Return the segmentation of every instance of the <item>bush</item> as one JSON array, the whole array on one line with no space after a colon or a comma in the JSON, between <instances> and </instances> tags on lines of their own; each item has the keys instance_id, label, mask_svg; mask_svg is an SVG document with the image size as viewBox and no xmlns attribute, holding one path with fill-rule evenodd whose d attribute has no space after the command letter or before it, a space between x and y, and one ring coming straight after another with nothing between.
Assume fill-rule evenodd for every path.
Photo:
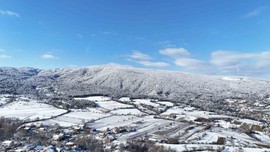
<instances>
[{"instance_id":1,"label":"bush","mask_svg":"<svg viewBox=\"0 0 270 152\"><path fill-rule=\"evenodd\" d=\"M83 135L85 136L80 137L75 140L75 143L81 148L88 151L95 152L102 152L104 151L103 147L103 143L100 141L91 136Z\"/></svg>"},{"instance_id":2,"label":"bush","mask_svg":"<svg viewBox=\"0 0 270 152\"><path fill-rule=\"evenodd\" d=\"M0 120L0 141L6 140L7 139L11 139L9 138L13 137L14 133L15 133L17 128L23 123L17 119L15 120L14 120L7 118L1 117Z\"/></svg>"}]
</instances>

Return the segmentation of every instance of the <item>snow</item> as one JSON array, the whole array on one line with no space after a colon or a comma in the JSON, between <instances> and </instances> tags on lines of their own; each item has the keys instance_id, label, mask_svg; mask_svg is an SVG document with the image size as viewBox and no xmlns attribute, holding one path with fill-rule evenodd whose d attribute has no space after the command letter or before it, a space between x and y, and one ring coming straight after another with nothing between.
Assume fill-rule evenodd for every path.
<instances>
[{"instance_id":1,"label":"snow","mask_svg":"<svg viewBox=\"0 0 270 152\"><path fill-rule=\"evenodd\" d=\"M251 135L260 141L261 141L267 144L270 144L270 137L266 135L261 132L256 131L256 132L251 134Z\"/></svg>"},{"instance_id":2,"label":"snow","mask_svg":"<svg viewBox=\"0 0 270 152\"><path fill-rule=\"evenodd\" d=\"M67 127L74 125L83 124L83 123L88 121L101 119L110 116L110 114L106 113L88 112L71 112L69 113L64 115L56 118L55 119L51 119L46 121L43 121L44 124L51 124L58 123L60 126Z\"/></svg>"},{"instance_id":3,"label":"snow","mask_svg":"<svg viewBox=\"0 0 270 152\"><path fill-rule=\"evenodd\" d=\"M238 121L249 124L259 125L262 124L261 122L249 119L239 119Z\"/></svg>"},{"instance_id":4,"label":"snow","mask_svg":"<svg viewBox=\"0 0 270 152\"><path fill-rule=\"evenodd\" d=\"M172 102L162 101L158 102L157 103L168 106L170 107L174 105Z\"/></svg>"},{"instance_id":5,"label":"snow","mask_svg":"<svg viewBox=\"0 0 270 152\"><path fill-rule=\"evenodd\" d=\"M149 105L155 107L159 107L160 105L150 101L152 100L150 99L134 99L133 102L134 100L135 104L142 104Z\"/></svg>"},{"instance_id":6,"label":"snow","mask_svg":"<svg viewBox=\"0 0 270 152\"><path fill-rule=\"evenodd\" d=\"M270 149L262 148L245 148L231 147L225 147L225 149L221 152L232 152L241 151L242 148L242 151L247 152L266 152L270 151Z\"/></svg>"},{"instance_id":7,"label":"snow","mask_svg":"<svg viewBox=\"0 0 270 152\"><path fill-rule=\"evenodd\" d=\"M7 98L3 97L1 97L0 100L0 105L3 104L5 104L7 100Z\"/></svg>"},{"instance_id":8,"label":"snow","mask_svg":"<svg viewBox=\"0 0 270 152\"><path fill-rule=\"evenodd\" d=\"M215 150L216 151L218 151L218 149L222 149L223 146L218 145L202 144L159 144L157 145L161 145L167 148L170 148L176 150L178 152L182 152L187 150L188 149L190 151L194 151L194 149L204 149L206 152L208 148L211 148ZM241 149L245 152L262 152L269 151L269 149L263 148L247 148L231 147L226 146L225 149L222 150L222 152L236 152L241 151Z\"/></svg>"},{"instance_id":9,"label":"snow","mask_svg":"<svg viewBox=\"0 0 270 152\"><path fill-rule=\"evenodd\" d=\"M85 112L72 112L67 114L66 113L65 117L69 117L75 119L81 119L90 120L95 119L93 120L104 118L102 117L107 117L111 115L107 113L101 113Z\"/></svg>"},{"instance_id":10,"label":"snow","mask_svg":"<svg viewBox=\"0 0 270 152\"><path fill-rule=\"evenodd\" d=\"M132 124L132 123L143 119L144 118L140 118L135 116L113 116L105 118L95 121L96 122L92 124L92 128L93 127L97 129L103 129L101 130L108 128L108 127L111 128L122 126L128 125Z\"/></svg>"},{"instance_id":11,"label":"snow","mask_svg":"<svg viewBox=\"0 0 270 152\"><path fill-rule=\"evenodd\" d=\"M90 97L78 98L73 98L76 100L83 100L96 101L107 101L112 99L110 97L100 96L88 96Z\"/></svg>"},{"instance_id":12,"label":"snow","mask_svg":"<svg viewBox=\"0 0 270 152\"><path fill-rule=\"evenodd\" d=\"M133 106L131 105L123 104L115 101L111 101L112 100L108 101L105 101L107 102L101 101L96 102L99 106L105 109L109 110L113 110L123 108L133 108Z\"/></svg>"},{"instance_id":13,"label":"snow","mask_svg":"<svg viewBox=\"0 0 270 152\"><path fill-rule=\"evenodd\" d=\"M164 146L165 148L169 148L178 151L176 152L181 152L189 150L190 151L194 150L193 151L195 150L193 149L203 149L207 150L210 147L216 150L221 146L206 144L158 144Z\"/></svg>"},{"instance_id":14,"label":"snow","mask_svg":"<svg viewBox=\"0 0 270 152\"><path fill-rule=\"evenodd\" d=\"M222 77L223 80L234 81L238 81L244 78L240 78L226 77Z\"/></svg>"},{"instance_id":15,"label":"snow","mask_svg":"<svg viewBox=\"0 0 270 152\"><path fill-rule=\"evenodd\" d=\"M10 96L11 98L11 95L7 94L4 94L0 95L0 105L3 104L5 104L8 100Z\"/></svg>"},{"instance_id":16,"label":"snow","mask_svg":"<svg viewBox=\"0 0 270 152\"><path fill-rule=\"evenodd\" d=\"M221 127L226 128L227 128L227 129L232 127L233 125L229 122L227 122L223 120L218 120L217 125L218 123Z\"/></svg>"},{"instance_id":17,"label":"snow","mask_svg":"<svg viewBox=\"0 0 270 152\"><path fill-rule=\"evenodd\" d=\"M30 100L29 102L23 101L17 101L9 104L5 106L0 108L0 117L2 116L11 118L12 117L22 119L27 119L34 120L37 118L41 119L46 118L50 118L50 117L59 115L67 111L65 110L56 108L50 105L42 103L40 103L34 100Z\"/></svg>"},{"instance_id":18,"label":"snow","mask_svg":"<svg viewBox=\"0 0 270 152\"><path fill-rule=\"evenodd\" d=\"M146 114L136 109L119 109L111 111L112 115L113 114L123 115L121 114L125 115L142 115Z\"/></svg>"},{"instance_id":19,"label":"snow","mask_svg":"<svg viewBox=\"0 0 270 152\"><path fill-rule=\"evenodd\" d=\"M119 101L124 102L130 102L132 100L128 97L123 97L119 99Z\"/></svg>"}]
</instances>

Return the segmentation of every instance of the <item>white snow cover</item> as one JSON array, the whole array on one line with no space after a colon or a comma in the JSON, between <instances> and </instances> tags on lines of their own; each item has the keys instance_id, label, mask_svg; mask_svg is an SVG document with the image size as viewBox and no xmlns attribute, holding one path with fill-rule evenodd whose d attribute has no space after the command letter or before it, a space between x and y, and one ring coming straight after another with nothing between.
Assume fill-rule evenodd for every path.
<instances>
[{"instance_id":1,"label":"white snow cover","mask_svg":"<svg viewBox=\"0 0 270 152\"><path fill-rule=\"evenodd\" d=\"M50 125L56 123L58 123L60 126L67 127L74 125L83 124L85 122L92 120L97 120L103 118L108 117L111 115L107 113L90 112L90 111L88 112L72 112L62 116L58 117L54 119L46 120L48 121L43 121L42 123Z\"/></svg>"},{"instance_id":2,"label":"white snow cover","mask_svg":"<svg viewBox=\"0 0 270 152\"><path fill-rule=\"evenodd\" d=\"M108 101L100 101L95 103L99 104L97 105L105 109L110 110L114 110L122 108L133 108L133 107L132 105L124 104L114 101L110 101L112 100Z\"/></svg>"},{"instance_id":3,"label":"white snow cover","mask_svg":"<svg viewBox=\"0 0 270 152\"><path fill-rule=\"evenodd\" d=\"M251 135L260 141L261 141L267 144L270 144L270 137L266 135L261 132L256 131L256 132L251 134Z\"/></svg>"},{"instance_id":4,"label":"white snow cover","mask_svg":"<svg viewBox=\"0 0 270 152\"><path fill-rule=\"evenodd\" d=\"M141 115L146 114L136 109L118 109L116 110L111 111L111 113L121 115L121 114L126 115Z\"/></svg>"},{"instance_id":5,"label":"white snow cover","mask_svg":"<svg viewBox=\"0 0 270 152\"><path fill-rule=\"evenodd\" d=\"M120 101L125 102L130 102L132 100L128 97L122 97L118 100Z\"/></svg>"},{"instance_id":6,"label":"white snow cover","mask_svg":"<svg viewBox=\"0 0 270 152\"><path fill-rule=\"evenodd\" d=\"M168 106L170 107L174 105L172 102L164 101L159 101L161 102L157 102L157 103Z\"/></svg>"},{"instance_id":7,"label":"white snow cover","mask_svg":"<svg viewBox=\"0 0 270 152\"><path fill-rule=\"evenodd\" d=\"M83 100L96 101L107 101L112 99L110 97L100 96L89 96L91 97L77 98L73 98L76 100Z\"/></svg>"},{"instance_id":8,"label":"white snow cover","mask_svg":"<svg viewBox=\"0 0 270 152\"><path fill-rule=\"evenodd\" d=\"M151 99L134 99L133 102L134 100L135 104L144 104L149 105L155 107L159 107L160 105L156 103L152 102L151 103Z\"/></svg>"},{"instance_id":9,"label":"white snow cover","mask_svg":"<svg viewBox=\"0 0 270 152\"><path fill-rule=\"evenodd\" d=\"M158 144L168 148L170 148L177 151L178 152L182 152L188 150L192 151L193 150L195 149L193 147L197 148L198 150L198 148L207 149L207 147L211 147L215 150L220 149L223 147L219 145L202 144ZM262 152L269 151L269 149L263 148L243 148L240 149L239 147L230 147L226 146L224 150L221 152L237 152L241 150L242 149L245 152Z\"/></svg>"},{"instance_id":10,"label":"white snow cover","mask_svg":"<svg viewBox=\"0 0 270 152\"><path fill-rule=\"evenodd\" d=\"M1 116L8 117L12 117L22 119L28 119L33 120L37 118L41 119L45 118L49 118L52 116L56 116L65 112L67 111L65 110L56 108L50 105L42 103L40 103L34 100L30 100L29 102L23 101L17 101L9 104L3 107L0 107L0 118Z\"/></svg>"}]
</instances>

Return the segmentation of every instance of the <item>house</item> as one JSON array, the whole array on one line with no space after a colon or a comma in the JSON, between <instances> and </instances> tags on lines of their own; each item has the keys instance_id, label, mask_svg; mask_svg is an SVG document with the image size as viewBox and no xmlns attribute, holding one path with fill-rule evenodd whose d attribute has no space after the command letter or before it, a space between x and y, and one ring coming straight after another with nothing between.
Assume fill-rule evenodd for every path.
<instances>
[{"instance_id":1,"label":"house","mask_svg":"<svg viewBox=\"0 0 270 152\"><path fill-rule=\"evenodd\" d=\"M38 128L42 127L43 124L41 123L35 123L34 126L35 124L36 128Z\"/></svg>"},{"instance_id":2,"label":"house","mask_svg":"<svg viewBox=\"0 0 270 152\"><path fill-rule=\"evenodd\" d=\"M44 148L44 146L39 145L35 147L35 150L38 151L42 151Z\"/></svg>"},{"instance_id":3,"label":"house","mask_svg":"<svg viewBox=\"0 0 270 152\"><path fill-rule=\"evenodd\" d=\"M76 148L78 146L73 142L68 142L64 145L66 145L66 149L69 150L73 148Z\"/></svg>"},{"instance_id":4,"label":"house","mask_svg":"<svg viewBox=\"0 0 270 152\"><path fill-rule=\"evenodd\" d=\"M261 131L263 131L262 126L254 124L252 126L251 124L250 130Z\"/></svg>"},{"instance_id":5,"label":"house","mask_svg":"<svg viewBox=\"0 0 270 152\"><path fill-rule=\"evenodd\" d=\"M14 142L9 140L5 140L7 141L2 142L2 146L5 148L11 148L14 144Z\"/></svg>"},{"instance_id":6,"label":"house","mask_svg":"<svg viewBox=\"0 0 270 152\"><path fill-rule=\"evenodd\" d=\"M35 146L32 144L30 144L26 146L27 148L25 149L29 150L27 151L34 150Z\"/></svg>"},{"instance_id":7,"label":"house","mask_svg":"<svg viewBox=\"0 0 270 152\"><path fill-rule=\"evenodd\" d=\"M111 129L111 133L117 134L119 132L119 128L117 127Z\"/></svg>"},{"instance_id":8,"label":"house","mask_svg":"<svg viewBox=\"0 0 270 152\"><path fill-rule=\"evenodd\" d=\"M53 135L53 139L54 141L58 141L62 139L64 136L64 134L62 133L58 134Z\"/></svg>"},{"instance_id":9,"label":"house","mask_svg":"<svg viewBox=\"0 0 270 152\"><path fill-rule=\"evenodd\" d=\"M110 143L114 140L116 139L111 135L107 135L106 140L105 138L105 143Z\"/></svg>"},{"instance_id":10,"label":"house","mask_svg":"<svg viewBox=\"0 0 270 152\"><path fill-rule=\"evenodd\" d=\"M43 127L41 127L38 129L40 132L44 132L46 129Z\"/></svg>"}]
</instances>

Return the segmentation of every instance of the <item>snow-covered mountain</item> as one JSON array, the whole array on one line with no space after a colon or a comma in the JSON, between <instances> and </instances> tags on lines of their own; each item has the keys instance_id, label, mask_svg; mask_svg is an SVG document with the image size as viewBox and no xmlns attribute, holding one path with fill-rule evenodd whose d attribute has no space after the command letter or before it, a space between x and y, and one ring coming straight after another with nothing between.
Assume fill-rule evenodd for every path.
<instances>
[{"instance_id":1,"label":"snow-covered mountain","mask_svg":"<svg viewBox=\"0 0 270 152\"><path fill-rule=\"evenodd\" d=\"M228 98L240 98L249 100L269 98L270 92L270 81L254 79L252 78L228 77L187 74L179 72L171 71L151 70L132 68L117 66L105 65L107 66L95 66L82 68L45 70L30 68L0 68L0 91L3 93L15 92L19 94L34 94L44 89L49 92L55 92L73 96L82 95L101 94L116 97L124 96L135 97L150 97L180 101L194 99L201 99L215 101Z\"/></svg>"}]
</instances>

